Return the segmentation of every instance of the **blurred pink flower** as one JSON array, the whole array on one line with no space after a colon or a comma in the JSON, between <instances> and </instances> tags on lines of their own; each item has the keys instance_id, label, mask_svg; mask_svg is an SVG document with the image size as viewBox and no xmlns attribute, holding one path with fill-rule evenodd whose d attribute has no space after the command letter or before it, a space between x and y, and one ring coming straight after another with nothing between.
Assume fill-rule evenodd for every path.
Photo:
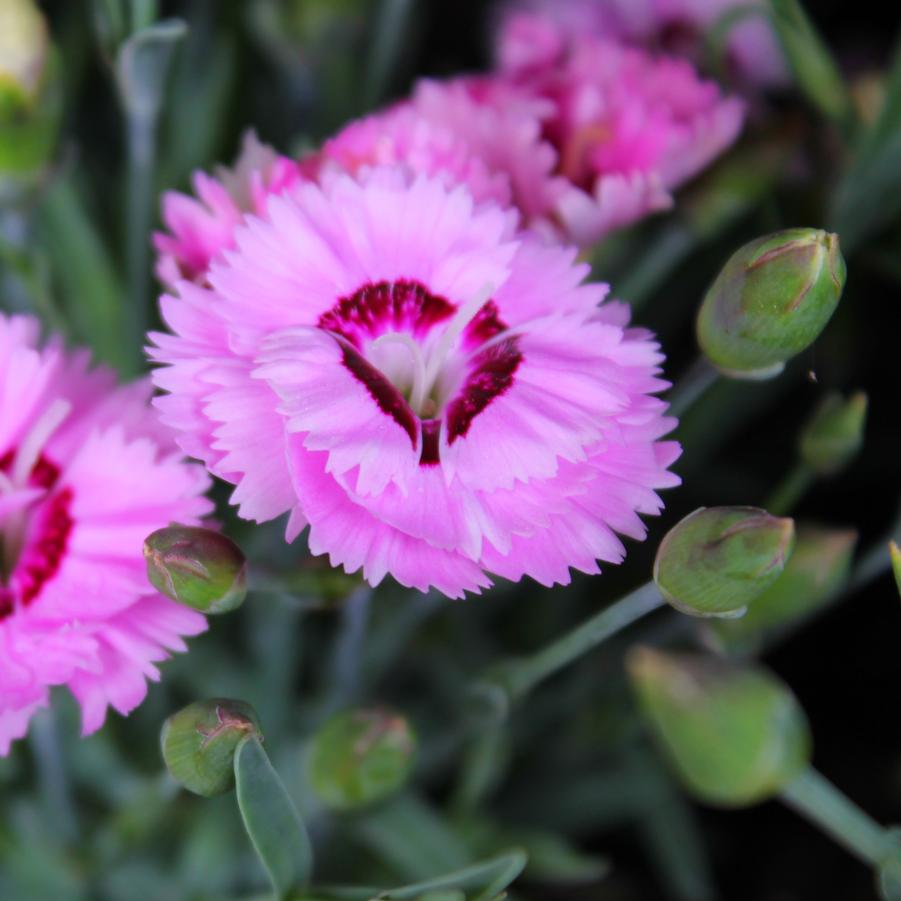
<instances>
[{"instance_id":1,"label":"blurred pink flower","mask_svg":"<svg viewBox=\"0 0 901 901\"><path fill-rule=\"evenodd\" d=\"M174 191L166 191L162 201L162 220L168 231L154 234L154 245L158 253L156 273L161 283L171 287L182 278L203 284L210 263L222 250L232 246L234 230L247 212L263 212L269 195L286 190L301 177L296 161L279 155L271 148L259 142L253 130L244 135L241 153L232 168L218 167L214 177L199 171L193 175L193 185L196 198Z\"/></svg>"},{"instance_id":2,"label":"blurred pink flower","mask_svg":"<svg viewBox=\"0 0 901 901\"><path fill-rule=\"evenodd\" d=\"M783 53L766 15L765 0L514 0L504 5L498 35L496 54L501 70L510 72L541 65L556 57L573 38L589 36L617 40L649 47L703 62L708 34L731 14L737 16L729 28L724 50L727 70L741 84L764 87L779 86L787 81L788 72Z\"/></svg>"},{"instance_id":3,"label":"blurred pink flower","mask_svg":"<svg viewBox=\"0 0 901 901\"><path fill-rule=\"evenodd\" d=\"M24 735L33 712L47 704L51 685L66 685L81 704L85 735L101 727L109 704L125 715L144 699L147 679L159 678L155 663L186 647L182 638L205 630L204 617L157 594L147 581L141 546L146 535L173 520L195 524L211 507L203 495L209 480L200 466L183 463L167 428L160 425L149 404L149 380L117 388L111 371L90 368L86 351L66 352L57 338L41 347L36 319L0 316L0 664L0 754L7 754L11 741Z\"/></svg>"},{"instance_id":4,"label":"blurred pink flower","mask_svg":"<svg viewBox=\"0 0 901 901\"><path fill-rule=\"evenodd\" d=\"M493 204L475 205L469 191L396 168L370 170L358 180L339 175L269 200L266 218L249 217L236 233L236 247L212 265L209 290L183 281L177 295L162 298L162 314L175 335L154 334L157 383L172 395L159 401L164 420L180 431L184 449L204 460L214 473L237 485L232 498L244 517L263 521L290 511L286 534L290 541L308 524L310 550L376 584L388 573L404 585L457 597L489 586L488 572L516 581L527 575L546 585L569 582L571 569L598 573L597 560L619 562L626 552L616 533L639 539L646 533L638 514L654 514L662 507L655 490L679 482L667 469L679 453L677 444L657 440L674 427L656 393L667 386L658 376L662 356L648 332L628 327L625 305L604 303L605 286L581 284L589 268L574 262L575 250L541 244L515 231L516 215Z\"/></svg>"},{"instance_id":5,"label":"blurred pink flower","mask_svg":"<svg viewBox=\"0 0 901 901\"><path fill-rule=\"evenodd\" d=\"M326 141L321 150L301 161L302 172L309 178L321 180L334 172L342 172L357 177L379 166L404 165L413 173L439 177L450 186L460 183L465 184L476 201L494 200L504 206L510 203L510 186L505 172L490 172L485 162L451 129L429 119L413 108L410 103L405 102L348 124L335 136Z\"/></svg>"},{"instance_id":6,"label":"blurred pink flower","mask_svg":"<svg viewBox=\"0 0 901 901\"><path fill-rule=\"evenodd\" d=\"M553 237L588 247L612 230L672 205L671 191L705 167L731 144L741 129L744 107L740 100L723 97L716 84L700 79L690 63L679 59L652 56L645 51L610 41L588 37L573 39L537 64L507 76L462 77L443 82L421 81L413 95L413 108L429 121L448 127L493 171L505 172L510 180L514 205L521 211L525 225Z\"/></svg>"}]
</instances>

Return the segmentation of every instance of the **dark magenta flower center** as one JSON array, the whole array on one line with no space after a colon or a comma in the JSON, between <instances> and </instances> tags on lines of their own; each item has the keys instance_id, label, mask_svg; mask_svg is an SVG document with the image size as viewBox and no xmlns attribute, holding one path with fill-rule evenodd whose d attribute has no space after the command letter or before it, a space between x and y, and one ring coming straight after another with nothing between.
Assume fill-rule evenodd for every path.
<instances>
[{"instance_id":1,"label":"dark magenta flower center","mask_svg":"<svg viewBox=\"0 0 901 901\"><path fill-rule=\"evenodd\" d=\"M28 509L11 515L0 527L0 620L10 615L18 605L28 606L37 598L46 582L56 574L64 556L73 523L70 511L72 496L71 488L58 488L59 467L41 454L28 475L27 487L44 489L46 493ZM12 449L0 458L0 472L7 476L13 465L15 453Z\"/></svg>"},{"instance_id":2,"label":"dark magenta flower center","mask_svg":"<svg viewBox=\"0 0 901 901\"><path fill-rule=\"evenodd\" d=\"M368 283L350 295L339 299L333 308L321 316L317 325L339 339L344 366L362 383L383 412L392 417L408 434L414 449L419 449L421 466L440 463L439 449L442 424L445 428L448 445L467 434L473 420L513 384L515 373L522 360L516 336L502 337L509 328L501 319L494 300L475 298L475 309L463 309L414 281Z\"/></svg>"}]
</instances>

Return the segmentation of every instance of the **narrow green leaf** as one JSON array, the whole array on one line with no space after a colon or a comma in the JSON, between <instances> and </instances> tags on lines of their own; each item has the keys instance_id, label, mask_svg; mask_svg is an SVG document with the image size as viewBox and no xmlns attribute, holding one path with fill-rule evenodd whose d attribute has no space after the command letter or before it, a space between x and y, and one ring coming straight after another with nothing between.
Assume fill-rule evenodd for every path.
<instances>
[{"instance_id":1,"label":"narrow green leaf","mask_svg":"<svg viewBox=\"0 0 901 901\"><path fill-rule=\"evenodd\" d=\"M38 231L41 243L48 251L52 280L79 341L89 344L102 361L112 364L122 371L126 370L130 352L122 339L124 298L120 279L107 248L81 199L72 174L58 179L44 196L38 215Z\"/></svg>"},{"instance_id":2,"label":"narrow green leaf","mask_svg":"<svg viewBox=\"0 0 901 901\"><path fill-rule=\"evenodd\" d=\"M237 799L246 831L260 860L268 874L277 898L286 898L292 889L307 885L312 868L312 850L306 830L281 780L271 764L257 736L249 736L238 745L234 763Z\"/></svg>"},{"instance_id":3,"label":"narrow green leaf","mask_svg":"<svg viewBox=\"0 0 901 901\"><path fill-rule=\"evenodd\" d=\"M846 125L851 115L852 107L847 89L841 73L828 48L818 33L798 0L769 0L772 21L798 85L813 105L827 116Z\"/></svg>"},{"instance_id":4,"label":"narrow green leaf","mask_svg":"<svg viewBox=\"0 0 901 901\"><path fill-rule=\"evenodd\" d=\"M846 247L851 249L874 231L892 220L901 210L901 167L897 164L901 156L901 41L899 41L887 80L885 97L879 115L860 137L855 159L838 185L832 203L831 221Z\"/></svg>"},{"instance_id":5,"label":"narrow green leaf","mask_svg":"<svg viewBox=\"0 0 901 901\"><path fill-rule=\"evenodd\" d=\"M396 888L382 889L367 887L322 887L317 893L335 901L406 901L430 892L449 891L464 891L469 901L489 901L505 890L523 870L527 861L526 853L519 849L512 849L498 856L432 879Z\"/></svg>"},{"instance_id":6,"label":"narrow green leaf","mask_svg":"<svg viewBox=\"0 0 901 901\"><path fill-rule=\"evenodd\" d=\"M180 19L169 19L139 30L123 43L117 55L116 68L117 83L125 106L132 114L155 117L161 105L163 84L169 69L172 53L176 44L187 34L187 26Z\"/></svg>"}]
</instances>

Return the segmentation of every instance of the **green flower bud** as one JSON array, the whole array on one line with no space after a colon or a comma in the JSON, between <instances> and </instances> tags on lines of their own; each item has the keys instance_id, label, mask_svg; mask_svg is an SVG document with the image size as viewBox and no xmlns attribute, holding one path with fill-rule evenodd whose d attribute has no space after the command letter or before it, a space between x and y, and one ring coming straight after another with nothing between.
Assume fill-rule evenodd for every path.
<instances>
[{"instance_id":1,"label":"green flower bud","mask_svg":"<svg viewBox=\"0 0 901 901\"><path fill-rule=\"evenodd\" d=\"M309 778L315 793L328 806L337 810L348 810L364 806L386 798L403 785L412 770L415 748L415 737L408 723L403 717L381 709L359 709L341 713L329 719L314 737L308 761Z\"/></svg>"},{"instance_id":2,"label":"green flower bud","mask_svg":"<svg viewBox=\"0 0 901 901\"><path fill-rule=\"evenodd\" d=\"M212 699L191 704L171 716L165 721L161 733L161 745L163 758L169 772L179 783L192 792L207 797L224 793L232 787L234 779L233 762L237 745L249 734L260 734L259 723L255 712L248 703L227 699Z\"/></svg>"},{"instance_id":3,"label":"green flower bud","mask_svg":"<svg viewBox=\"0 0 901 901\"><path fill-rule=\"evenodd\" d=\"M725 806L741 806L768 799L805 769L809 761L811 745L807 721L794 696L782 682L764 669L739 667L714 658L660 652L646 648L636 648L626 662L638 701L665 756L689 791L705 802Z\"/></svg>"},{"instance_id":4,"label":"green flower bud","mask_svg":"<svg viewBox=\"0 0 901 901\"><path fill-rule=\"evenodd\" d=\"M858 535L854 530L804 526L798 529L793 552L780 576L752 602L745 616L738 619L713 621L709 627L717 645L731 652L743 652L755 650L764 636L808 615L833 598L847 580Z\"/></svg>"},{"instance_id":5,"label":"green flower bud","mask_svg":"<svg viewBox=\"0 0 901 901\"><path fill-rule=\"evenodd\" d=\"M900 595L901 593L901 548L892 540L889 545L889 550L894 577Z\"/></svg>"},{"instance_id":6,"label":"green flower bud","mask_svg":"<svg viewBox=\"0 0 901 901\"><path fill-rule=\"evenodd\" d=\"M155 531L145 541L143 551L147 566L148 579L161 593L178 602L207 614L219 614L231 611L242 604L246 595L246 560L240 548L225 535L204 528L176 525Z\"/></svg>"},{"instance_id":7,"label":"green flower bud","mask_svg":"<svg viewBox=\"0 0 901 901\"><path fill-rule=\"evenodd\" d=\"M791 519L774 517L763 510L751 507L716 507L699 509L681 521L667 533L660 545L655 560L653 578L664 599L681 612L702 617L734 617L743 615L748 605L779 577L791 553L794 541L794 525Z\"/></svg>"},{"instance_id":8,"label":"green flower bud","mask_svg":"<svg viewBox=\"0 0 901 901\"><path fill-rule=\"evenodd\" d=\"M766 378L780 373L786 361L806 348L818 337L835 310L844 286L846 271L836 235L809 228L787 229L755 240L740 248L727 262L705 296L697 321L698 341L707 358L725 374L740 378Z\"/></svg>"},{"instance_id":9,"label":"green flower bud","mask_svg":"<svg viewBox=\"0 0 901 901\"><path fill-rule=\"evenodd\" d=\"M901 901L901 828L893 827L886 831L886 857L876 868L876 885L879 896L884 901Z\"/></svg>"},{"instance_id":10,"label":"green flower bud","mask_svg":"<svg viewBox=\"0 0 901 901\"><path fill-rule=\"evenodd\" d=\"M45 19L33 0L4 0L0 5L0 122L4 122L10 117L31 107L39 93L48 52L48 33Z\"/></svg>"},{"instance_id":11,"label":"green flower bud","mask_svg":"<svg viewBox=\"0 0 901 901\"><path fill-rule=\"evenodd\" d=\"M868 402L866 394L858 392L846 399L837 394L828 396L805 426L800 437L799 450L802 461L820 476L833 475L845 467L859 451L862 445Z\"/></svg>"}]
</instances>

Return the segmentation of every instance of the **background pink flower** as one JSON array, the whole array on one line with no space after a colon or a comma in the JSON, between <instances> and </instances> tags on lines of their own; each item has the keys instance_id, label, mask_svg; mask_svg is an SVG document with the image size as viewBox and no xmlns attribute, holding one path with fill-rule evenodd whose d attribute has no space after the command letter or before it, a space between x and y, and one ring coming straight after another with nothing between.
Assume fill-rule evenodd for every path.
<instances>
[{"instance_id":1,"label":"background pink flower","mask_svg":"<svg viewBox=\"0 0 901 901\"><path fill-rule=\"evenodd\" d=\"M674 426L659 398L661 353L647 332L628 328L626 307L601 303L605 287L581 284L588 268L574 263L575 250L539 244L515 231L516 215L491 204L475 206L469 191L397 169L375 169L358 182L343 175L270 199L265 219L251 217L236 232L236 247L212 265L209 290L183 284L179 297L163 298L163 315L175 336L155 335L158 384L173 394L161 407L165 419L217 474L234 483L241 515L261 521L289 511L288 539L309 525L309 548L376 584L389 572L402 584L455 597L487 587L489 572L516 580L528 575L544 584L569 582L571 568L594 574L599 559L618 563L625 552L617 533L640 539L645 531L638 515L660 510L656 489L678 483L667 468L678 455L677 444L657 440ZM199 411L206 425L194 427L180 410Z\"/></svg>"},{"instance_id":2,"label":"background pink flower","mask_svg":"<svg viewBox=\"0 0 901 901\"><path fill-rule=\"evenodd\" d=\"M330 172L343 172L354 176L363 175L374 167L397 165L408 166L412 172L440 177L449 185L465 184L477 201L492 200L506 206L510 201L509 180L505 172L490 169L486 162L452 129L423 115L408 102L402 102L383 111L349 123L335 136L327 140L320 151L301 161L301 168L308 177L322 179Z\"/></svg>"},{"instance_id":3,"label":"background pink flower","mask_svg":"<svg viewBox=\"0 0 901 901\"><path fill-rule=\"evenodd\" d=\"M156 273L161 282L171 286L181 279L203 283L210 263L220 251L231 246L234 230L247 212L263 212L268 195L285 190L300 178L297 164L260 142L252 130L244 135L241 152L232 168L218 167L214 177L197 171L192 178L196 198L174 191L164 193L162 203L162 219L167 231L154 234L154 245L158 253Z\"/></svg>"},{"instance_id":4,"label":"background pink flower","mask_svg":"<svg viewBox=\"0 0 901 901\"><path fill-rule=\"evenodd\" d=\"M205 629L204 617L157 594L146 580L141 544L148 533L174 520L195 524L212 506L203 496L209 481L201 468L181 462L168 430L159 424L149 405L150 386L147 380L117 388L111 371L90 368L86 351L66 352L56 338L41 347L36 319L0 316L0 542L2 574L0 581L0 753L7 753L11 741L25 734L32 712L47 704L50 686L66 684L81 704L85 735L101 727L109 704L125 715L146 695L146 679L158 679L157 661L185 648L183 637Z\"/></svg>"},{"instance_id":5,"label":"background pink flower","mask_svg":"<svg viewBox=\"0 0 901 901\"><path fill-rule=\"evenodd\" d=\"M546 65L558 57L572 38L590 36L642 45L689 58L698 63L704 62L708 34L731 13L742 13L730 26L725 45L725 64L730 74L739 82L763 87L780 86L787 81L788 72L783 53L766 15L766 3L759 0L573 0L515 0L502 6L496 49L496 55L501 69L510 72Z\"/></svg>"}]
</instances>

